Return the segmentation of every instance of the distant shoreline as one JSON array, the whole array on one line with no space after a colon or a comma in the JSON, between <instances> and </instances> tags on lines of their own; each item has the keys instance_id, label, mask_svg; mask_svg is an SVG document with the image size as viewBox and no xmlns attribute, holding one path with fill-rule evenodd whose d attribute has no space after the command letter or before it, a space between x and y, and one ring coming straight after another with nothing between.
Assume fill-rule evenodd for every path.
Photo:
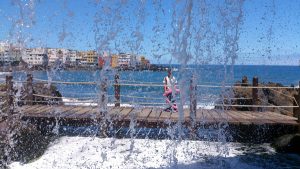
<instances>
[{"instance_id":1,"label":"distant shoreline","mask_svg":"<svg viewBox=\"0 0 300 169\"><path fill-rule=\"evenodd\" d=\"M35 66L28 68L27 66L15 65L10 66L6 65L1 65L0 67L0 71L3 72L9 72L13 70L16 71L42 71L54 69L61 70L69 70L73 71L78 70L88 70L92 71L97 70L101 70L101 68L97 66L90 66L86 65L84 66L80 65L76 66L67 66L69 67L63 66L58 68L54 68L49 66L45 67L41 66ZM181 65L177 64L151 64L150 67L139 67L135 68L131 67L122 67L110 68L111 70L126 71L165 71L170 68L175 68L179 69ZM300 70L300 66L292 65L233 65L235 67L241 67L245 66L254 67L299 67ZM223 67L225 65L215 65L211 64L203 65L195 65L189 64L191 65L187 65L187 67L200 66L206 67L207 66L221 66ZM227 67L230 67L231 65L227 65Z\"/></svg>"},{"instance_id":2,"label":"distant shoreline","mask_svg":"<svg viewBox=\"0 0 300 169\"><path fill-rule=\"evenodd\" d=\"M94 70L94 71L98 70L102 70L103 69L97 66L64 66L56 68L55 68L48 66L47 67L43 66L34 66L30 67L26 66L27 67L23 66L18 65L20 66L0 66L0 71L2 72L21 71L42 71L54 69L61 70L74 70L72 71L81 70ZM121 67L111 68L111 70L126 71L165 71L173 66L162 65L158 65L152 64L151 66L147 67L135 67L137 68L131 67Z\"/></svg>"}]
</instances>

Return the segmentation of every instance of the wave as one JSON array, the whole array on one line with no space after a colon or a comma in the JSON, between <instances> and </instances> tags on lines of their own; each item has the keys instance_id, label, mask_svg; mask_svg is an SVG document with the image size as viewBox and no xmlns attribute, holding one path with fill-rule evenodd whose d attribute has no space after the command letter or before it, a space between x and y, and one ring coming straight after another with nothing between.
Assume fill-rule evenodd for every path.
<instances>
[{"instance_id":1,"label":"wave","mask_svg":"<svg viewBox=\"0 0 300 169\"><path fill-rule=\"evenodd\" d=\"M29 163L12 162L9 167L13 169L30 168L42 168L46 169L59 168L73 169L86 168L125 168L150 168L176 168L189 168L193 169L204 168L220 168L220 164L229 168L263 168L266 166L274 166L274 168L280 168L280 166L290 166L292 162L297 162L299 156L288 156L282 155L278 156L274 156L274 149L268 144L264 144L251 147L238 143L233 143L229 142L225 143L221 142L194 141L186 140L179 141L169 140L135 139L121 139L109 138L87 137L61 137L51 144L43 155L39 158ZM256 160L253 160L253 153L250 153L253 147L262 151L264 156L258 156ZM172 158L176 158L176 162L171 161ZM256 161L262 157L262 162ZM284 160L288 157L292 161Z\"/></svg>"},{"instance_id":2,"label":"wave","mask_svg":"<svg viewBox=\"0 0 300 169\"><path fill-rule=\"evenodd\" d=\"M12 73L10 72L0 72L0 76L3 75L8 75Z\"/></svg>"}]
</instances>

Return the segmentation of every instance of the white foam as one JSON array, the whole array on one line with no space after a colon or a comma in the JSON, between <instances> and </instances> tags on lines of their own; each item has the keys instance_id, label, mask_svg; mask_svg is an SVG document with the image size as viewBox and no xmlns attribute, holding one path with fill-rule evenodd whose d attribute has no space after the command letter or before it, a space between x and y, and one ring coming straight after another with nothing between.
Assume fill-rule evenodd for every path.
<instances>
[{"instance_id":1,"label":"white foam","mask_svg":"<svg viewBox=\"0 0 300 169\"><path fill-rule=\"evenodd\" d=\"M12 73L10 72L0 72L0 76L3 75L10 75Z\"/></svg>"},{"instance_id":2,"label":"white foam","mask_svg":"<svg viewBox=\"0 0 300 169\"><path fill-rule=\"evenodd\" d=\"M81 106L97 106L97 103L93 100L86 100L82 101L78 99L68 98L62 98L63 101L65 105L69 105L76 106L76 105ZM198 103L197 108L198 109L214 109L215 107L213 103ZM128 104L121 104L121 107L134 107L138 105ZM107 106L114 106L114 103L108 103ZM189 108L189 105L184 105L184 108ZM165 106L154 106L156 107L165 108ZM146 106L142 106L145 107L154 107L150 105ZM141 106L140 104L139 106Z\"/></svg>"},{"instance_id":3,"label":"white foam","mask_svg":"<svg viewBox=\"0 0 300 169\"><path fill-rule=\"evenodd\" d=\"M113 168L124 168L128 169L139 168L190 168L220 168L222 163L219 163L217 159L215 159L216 164L205 162L205 159L210 158L223 157L230 166L230 168L241 167L247 166L240 162L238 158L227 158L242 154L241 151L236 150L240 145L236 143L203 142L205 141L183 141L159 140L137 139L132 140L128 139L119 139L107 138L103 139L99 138L79 137L61 137L50 145L42 157L38 158L37 160L27 164L22 164L18 162L14 162L10 165L11 169L36 169L40 168L47 169L61 169L102 168L100 169ZM226 146L226 152L223 153L219 151ZM210 165L205 167L203 164ZM246 168L250 168L248 165Z\"/></svg>"}]
</instances>

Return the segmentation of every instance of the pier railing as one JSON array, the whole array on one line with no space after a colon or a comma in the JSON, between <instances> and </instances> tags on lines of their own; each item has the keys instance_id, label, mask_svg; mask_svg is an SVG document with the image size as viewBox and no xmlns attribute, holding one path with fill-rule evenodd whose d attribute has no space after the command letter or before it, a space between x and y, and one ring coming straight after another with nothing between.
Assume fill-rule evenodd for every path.
<instances>
[{"instance_id":1,"label":"pier railing","mask_svg":"<svg viewBox=\"0 0 300 169\"><path fill-rule=\"evenodd\" d=\"M273 108L280 109L286 111L284 108L299 108L298 100L295 99L295 97L289 96L275 89L289 89L293 90L298 89L298 94L300 97L300 91L299 87L279 86L267 86L258 83L258 78L256 77L253 78L252 85L250 86L243 81L239 84L232 85L224 84L219 85L211 84L197 84L196 78L192 76L189 83L190 87L189 105L190 113L190 118L195 117L196 112L197 108L197 90L203 88L218 88L241 89L252 89L252 98L222 98L221 102L214 105L219 106L227 108L230 107L245 107L250 108L254 111L258 111L258 109L265 108ZM100 88L100 97L94 98L99 100L96 102L101 106L106 106L108 102L108 97L114 98L114 107L121 107L121 97L125 97L138 98L146 100L156 100L160 99L161 102L149 102L148 105L165 105L168 103L164 103L164 98L157 98L145 97L130 95L121 95L121 86L148 87L156 87L163 88L164 86L163 84L153 83L148 82L142 83L138 83L133 81L121 80L119 74L116 74L113 81L109 81L108 79L101 80L100 82L73 82L59 81L51 80L51 81L35 78L29 73L25 81L21 81L13 80L13 76L6 76L6 103L8 107L8 112L11 113L14 111L14 103L15 95L13 87L13 83L20 83L24 84L25 90L24 89L26 98L21 101L27 105L31 105L35 103L47 103L47 101L35 101L33 97L41 97L49 99L60 99L65 97L60 97L40 94L34 93L33 86L34 83L49 83L53 84L74 85L98 85ZM267 103L262 99L259 98L258 89L269 89L276 92L283 97L289 99L295 103L294 105L276 105ZM252 105L238 104L229 104L224 102L224 99L230 100L241 99L248 100L252 100ZM108 95L108 87L113 87L114 95ZM69 98L68 97L69 101L63 101L63 103L79 103L71 100L76 98ZM134 102L132 103L138 105L140 104L147 105L147 102ZM90 103L89 99L84 101L78 102L81 103ZM52 102L60 102L58 101L49 101Z\"/></svg>"}]
</instances>

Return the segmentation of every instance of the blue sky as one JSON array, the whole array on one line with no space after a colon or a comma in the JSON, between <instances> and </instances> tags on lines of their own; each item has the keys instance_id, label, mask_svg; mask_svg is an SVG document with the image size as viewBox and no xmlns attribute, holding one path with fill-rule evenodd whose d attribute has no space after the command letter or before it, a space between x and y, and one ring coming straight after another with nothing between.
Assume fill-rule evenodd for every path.
<instances>
[{"instance_id":1,"label":"blue sky","mask_svg":"<svg viewBox=\"0 0 300 169\"><path fill-rule=\"evenodd\" d=\"M178 21L187 17L187 13L180 11L189 3L166 0L161 3L154 3L151 1L131 1L122 0L118 1L86 0L0 0L0 41L21 41L27 46L61 47L82 50L92 49L107 50L114 52L132 52L147 56L152 62L161 63L179 63L178 58L172 56L174 37L171 36L174 31L172 27L172 20ZM300 1L296 0L291 0L287 1L281 0L268 1L256 0L245 0L241 7L243 15L242 22L239 22L238 58L235 64L265 64L298 65L300 58L300 50L299 46L300 38ZM222 18L219 13L219 9L224 7L224 2L220 0L214 1L207 1L205 6L208 11L207 15L207 19L210 23L210 28L215 34L201 43L205 44L212 39L212 55L210 60L207 50L202 59L208 63L213 64L223 63L223 59L222 44L217 40L223 38L222 33L223 29L219 25ZM201 16L193 11L201 7L200 0L192 2L192 23L190 29L197 29L201 27L198 23L201 18ZM192 31L192 35L187 37L192 41L195 34ZM154 58L154 54L161 55L160 59ZM189 54L194 55L194 49L190 49ZM196 42L190 42L190 46L196 43ZM237 10L232 12L238 14ZM183 27L183 31L188 27ZM153 31L155 27L158 31Z\"/></svg>"}]
</instances>

